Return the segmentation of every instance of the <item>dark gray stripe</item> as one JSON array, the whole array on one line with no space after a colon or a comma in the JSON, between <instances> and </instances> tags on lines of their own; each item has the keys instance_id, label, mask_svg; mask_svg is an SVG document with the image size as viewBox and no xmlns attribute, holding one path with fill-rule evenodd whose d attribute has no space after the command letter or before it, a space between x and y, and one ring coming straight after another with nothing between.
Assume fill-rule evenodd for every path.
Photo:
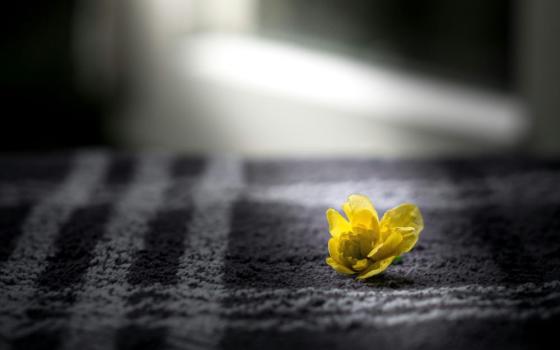
<instances>
[{"instance_id":1,"label":"dark gray stripe","mask_svg":"<svg viewBox=\"0 0 560 350\"><path fill-rule=\"evenodd\" d=\"M531 256L525 247L523 236L538 242L545 252L547 246L554 245L554 241L546 239L545 234L554 218L547 215L551 208L558 213L559 209L558 205L551 204L515 202L502 202L489 205L481 205L470 210L465 210L464 215L469 218L469 223L464 232L472 237L472 241L491 252L493 261L500 270L501 274L499 282L513 283L542 282L544 277L539 271L539 267L535 262L538 256ZM460 199L464 200L483 198L493 190L487 181L489 177L508 169L511 165L506 162L490 163L483 166L463 161L454 163L446 169L449 178L457 184L458 193ZM465 191L461 183L467 178L479 178L478 187ZM526 168L542 164L526 161L524 164ZM511 188L515 192L523 192L525 188ZM532 218L530 226L525 225L528 216ZM519 170L519 161L514 163ZM544 221L540 218L547 217Z\"/></svg>"},{"instance_id":2,"label":"dark gray stripe","mask_svg":"<svg viewBox=\"0 0 560 350\"><path fill-rule=\"evenodd\" d=\"M446 350L451 349L470 350L474 348L489 349L506 349L510 350L536 348L548 348L556 339L556 325L560 318L552 320L530 320L526 322L509 322L501 320L478 320L474 322L444 322L438 321L420 324L415 324L392 328L391 330L371 328L360 328L358 322L348 329L334 329L315 331L298 330L290 331L258 331L248 332L229 330L222 339L220 348L225 349L314 349L346 349L350 346L355 350L376 348L380 350L389 349L437 349Z\"/></svg>"},{"instance_id":3,"label":"dark gray stripe","mask_svg":"<svg viewBox=\"0 0 560 350\"><path fill-rule=\"evenodd\" d=\"M74 212L66 224L62 227L60 232L54 243L55 249L55 255L48 258L46 268L40 276L37 282L39 288L48 293L53 292L60 292L80 282L83 275L88 267L93 256L93 249L103 234L106 225L112 212L112 204L103 204L90 207L80 208ZM69 294L65 294L64 297L69 302L74 300L74 293Z\"/></svg>"},{"instance_id":4,"label":"dark gray stripe","mask_svg":"<svg viewBox=\"0 0 560 350\"><path fill-rule=\"evenodd\" d=\"M200 157L185 156L181 156L176 159L173 163L171 170L173 177L177 179L184 178L195 178L199 176L204 170L206 166L207 162L206 158Z\"/></svg>"},{"instance_id":5,"label":"dark gray stripe","mask_svg":"<svg viewBox=\"0 0 560 350\"><path fill-rule=\"evenodd\" d=\"M40 192L43 196L50 193L66 176L69 172L72 159L69 155L51 155L43 157L24 157L20 156L4 157L0 157L0 182L13 189L17 189L16 193L24 193L26 198L21 202L16 200L17 203L4 207L0 207L0 237L2 244L0 247L0 264L8 259L12 253L23 230L23 224L34 204L32 202L41 200L40 196L34 196Z\"/></svg>"},{"instance_id":6,"label":"dark gray stripe","mask_svg":"<svg viewBox=\"0 0 560 350\"><path fill-rule=\"evenodd\" d=\"M132 285L138 285L147 286L159 283L166 285L175 284L177 280L177 272L179 265L179 260L185 249L185 241L187 228L192 216L192 193L194 181L203 169L204 165L203 159L179 157L173 162L170 175L174 183L166 192L164 200L168 207L160 210L150 222L149 227L144 237L144 248L137 253L129 269L127 280Z\"/></svg>"},{"instance_id":7,"label":"dark gray stripe","mask_svg":"<svg viewBox=\"0 0 560 350\"><path fill-rule=\"evenodd\" d=\"M32 304L36 302L36 293L41 293L37 288L36 282L44 268L47 257L54 253L53 243L56 239L60 229L70 217L75 210L87 203L92 192L98 184L106 170L107 162L104 154L96 152L84 152L74 159L74 165L71 171L49 196L34 205L23 225L23 231L13 252L5 263L0 266L0 288L2 289L0 307L0 327L3 334L11 338L29 331L25 323L29 321L24 315L26 309Z\"/></svg>"},{"instance_id":8,"label":"dark gray stripe","mask_svg":"<svg viewBox=\"0 0 560 350\"><path fill-rule=\"evenodd\" d=\"M92 202L99 202L94 198L107 189L111 195L102 203L82 207L73 212L69 220L62 226L54 244L55 254L47 258L47 266L36 282L38 286L43 292L61 291L80 282L90 264L95 246L104 234L106 226L114 209L115 204L123 193L124 189L121 185L129 185L133 175L135 162L132 158L115 157L110 160L110 164L98 189L92 196ZM75 297L75 292L64 296L66 301L72 304Z\"/></svg>"},{"instance_id":9,"label":"dark gray stripe","mask_svg":"<svg viewBox=\"0 0 560 350\"><path fill-rule=\"evenodd\" d=\"M154 328L144 323L135 323L136 319L147 318L153 320L163 320L170 315L165 306L170 297L165 291L170 287L176 285L179 279L177 275L181 257L185 250L185 242L193 210L193 188L206 165L206 160L202 158L179 157L174 161L170 173L173 183L166 193L164 200L164 208L159 211L150 222L148 229L144 237L144 247L136 253L127 275L127 282L136 288L135 292L129 295L126 303L131 307L126 317L132 322L118 330L115 344L118 349L143 348L151 349L161 347L165 344L168 331L165 327ZM135 339L131 341L130 334L135 334Z\"/></svg>"},{"instance_id":10,"label":"dark gray stripe","mask_svg":"<svg viewBox=\"0 0 560 350\"><path fill-rule=\"evenodd\" d=\"M8 207L0 207L0 240L2 243L0 246L0 263L6 261L14 250L17 240L23 231L23 223L31 209L31 204L23 204L18 206Z\"/></svg>"},{"instance_id":11,"label":"dark gray stripe","mask_svg":"<svg viewBox=\"0 0 560 350\"><path fill-rule=\"evenodd\" d=\"M331 274L330 268L325 264L327 242L329 238L324 217L324 208L313 208L273 203L240 200L234 203L232 216L231 231L229 237L224 266L224 277L225 285L228 289L247 288L294 288L324 285L334 287L348 284L342 280L337 280L334 285L328 278L319 278Z\"/></svg>"},{"instance_id":12,"label":"dark gray stripe","mask_svg":"<svg viewBox=\"0 0 560 350\"><path fill-rule=\"evenodd\" d=\"M164 348L167 329L159 327L152 328L129 325L118 330L116 337L116 345L119 350L155 350Z\"/></svg>"},{"instance_id":13,"label":"dark gray stripe","mask_svg":"<svg viewBox=\"0 0 560 350\"><path fill-rule=\"evenodd\" d=\"M49 330L51 339L63 336L64 321L69 317L68 309L75 303L78 292L76 286L80 284L94 256L95 247L104 234L106 227L113 212L115 204L133 175L133 161L129 158L111 158L110 164L96 190L92 195L90 202L95 203L80 207L71 213L70 217L61 227L53 243L53 254L47 257L46 266L35 282L37 289L31 306L25 310L28 320L24 327L32 330L18 339L26 343L26 338L33 339L44 331ZM61 321L59 325L53 326L55 320ZM61 338L56 341L61 343Z\"/></svg>"},{"instance_id":14,"label":"dark gray stripe","mask_svg":"<svg viewBox=\"0 0 560 350\"><path fill-rule=\"evenodd\" d=\"M175 284L177 281L177 272L179 264L179 260L184 251L184 243L187 225L191 218L193 210L189 209L178 209L166 210L159 212L155 218L150 222L148 231L144 239L145 248L138 252L129 270L127 278L129 283L134 286L141 285L147 286L159 283L166 285Z\"/></svg>"},{"instance_id":15,"label":"dark gray stripe","mask_svg":"<svg viewBox=\"0 0 560 350\"><path fill-rule=\"evenodd\" d=\"M56 330L48 330L38 330L24 336L16 337L11 343L13 350L49 350L56 349L60 346L61 340L61 335L60 331Z\"/></svg>"},{"instance_id":16,"label":"dark gray stripe","mask_svg":"<svg viewBox=\"0 0 560 350\"><path fill-rule=\"evenodd\" d=\"M125 185L129 185L134 175L136 168L137 160L133 156L124 154L120 154L112 157L111 165L106 174L104 181L105 186Z\"/></svg>"},{"instance_id":17,"label":"dark gray stripe","mask_svg":"<svg viewBox=\"0 0 560 350\"><path fill-rule=\"evenodd\" d=\"M27 156L17 155L0 157L0 182L4 182L14 184L32 181L40 181L57 183L67 175L70 170L70 166L72 162L72 157L68 154L51 154L53 155L35 156Z\"/></svg>"},{"instance_id":18,"label":"dark gray stripe","mask_svg":"<svg viewBox=\"0 0 560 350\"><path fill-rule=\"evenodd\" d=\"M96 349L109 349L113 347L115 333L121 325L126 324L127 300L134 288L127 283L128 271L136 252L141 249L144 235L149 228L148 223L162 206L164 193L169 186L169 175L170 157L162 154L149 154L138 157L138 165L133 179L125 194L115 203L115 212L107 226L106 238L100 241L95 250L95 264L91 265L84 277L85 281L83 287L79 291L78 299L71 310L72 316L69 321L67 334L62 349L89 348L94 343Z\"/></svg>"}]
</instances>

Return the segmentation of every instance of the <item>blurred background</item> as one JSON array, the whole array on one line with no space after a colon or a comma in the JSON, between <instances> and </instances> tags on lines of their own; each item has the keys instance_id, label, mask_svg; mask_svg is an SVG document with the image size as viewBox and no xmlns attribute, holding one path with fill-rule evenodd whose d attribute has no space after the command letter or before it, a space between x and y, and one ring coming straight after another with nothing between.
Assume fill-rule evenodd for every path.
<instances>
[{"instance_id":1,"label":"blurred background","mask_svg":"<svg viewBox=\"0 0 560 350\"><path fill-rule=\"evenodd\" d=\"M560 30L560 2L552 0L464 0L450 1L356 0L351 2L339 0L54 0L49 2L29 1L6 5L3 11L3 36L0 62L3 111L0 132L0 152L60 150L81 147L106 147L137 150L165 149L191 153L232 152L254 157L340 156L439 156L516 154L556 155L560 153L560 68L560 40L556 37Z\"/></svg>"}]
</instances>

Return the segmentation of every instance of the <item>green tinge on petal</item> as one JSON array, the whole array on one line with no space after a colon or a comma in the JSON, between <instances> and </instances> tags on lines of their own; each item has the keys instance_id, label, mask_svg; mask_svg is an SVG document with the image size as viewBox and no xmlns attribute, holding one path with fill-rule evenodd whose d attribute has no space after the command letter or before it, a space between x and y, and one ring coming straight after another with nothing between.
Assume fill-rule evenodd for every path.
<instances>
[{"instance_id":1,"label":"green tinge on petal","mask_svg":"<svg viewBox=\"0 0 560 350\"><path fill-rule=\"evenodd\" d=\"M352 233L350 234L344 234L338 237L338 249L339 253L343 260L339 260L339 262L348 262L344 265L350 266L354 264L358 259L362 258L361 253L360 242L357 236Z\"/></svg>"},{"instance_id":2,"label":"green tinge on petal","mask_svg":"<svg viewBox=\"0 0 560 350\"><path fill-rule=\"evenodd\" d=\"M350 275L355 274L355 272L341 264L340 264L330 257L326 259L326 263L330 266L336 271L343 274Z\"/></svg>"},{"instance_id":3,"label":"green tinge on petal","mask_svg":"<svg viewBox=\"0 0 560 350\"><path fill-rule=\"evenodd\" d=\"M362 280L369 278L373 276L381 273L392 263L395 258L396 257L391 257L384 260L378 261L371 265L359 275L355 278Z\"/></svg>"},{"instance_id":4,"label":"green tinge on petal","mask_svg":"<svg viewBox=\"0 0 560 350\"><path fill-rule=\"evenodd\" d=\"M369 229L359 228L353 228L353 237L359 242L360 250L360 257L366 257L373 247L376 240L375 234L374 234L373 230Z\"/></svg>"}]
</instances>

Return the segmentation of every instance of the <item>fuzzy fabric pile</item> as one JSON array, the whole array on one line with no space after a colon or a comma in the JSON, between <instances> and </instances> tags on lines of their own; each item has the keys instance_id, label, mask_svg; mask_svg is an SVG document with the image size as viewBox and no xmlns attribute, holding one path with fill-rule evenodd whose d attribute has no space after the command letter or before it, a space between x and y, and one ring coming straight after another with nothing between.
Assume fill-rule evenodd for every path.
<instances>
[{"instance_id":1,"label":"fuzzy fabric pile","mask_svg":"<svg viewBox=\"0 0 560 350\"><path fill-rule=\"evenodd\" d=\"M83 151L70 154L28 155L2 155L0 161L0 349L305 349L420 349L537 348L554 339L560 316L560 161L519 159L427 160L247 160L229 157L189 157L172 154L118 154L102 151ZM365 283L340 275L326 265L328 233L324 212L329 207L338 208L350 193L368 194L380 212L403 202L416 202L423 214L426 226L415 249L379 276Z\"/></svg>"}]
</instances>

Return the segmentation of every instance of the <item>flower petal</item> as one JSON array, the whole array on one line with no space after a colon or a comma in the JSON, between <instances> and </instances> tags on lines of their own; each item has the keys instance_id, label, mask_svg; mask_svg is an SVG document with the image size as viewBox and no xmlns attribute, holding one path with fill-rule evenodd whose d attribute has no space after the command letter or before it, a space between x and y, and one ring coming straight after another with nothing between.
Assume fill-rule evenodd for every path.
<instances>
[{"instance_id":1,"label":"flower petal","mask_svg":"<svg viewBox=\"0 0 560 350\"><path fill-rule=\"evenodd\" d=\"M345 233L338 237L338 250L341 257L338 262L343 264L348 267L349 267L356 263L356 261L364 257L361 254L361 250L359 238L353 233Z\"/></svg>"},{"instance_id":2,"label":"flower petal","mask_svg":"<svg viewBox=\"0 0 560 350\"><path fill-rule=\"evenodd\" d=\"M362 280L369 278L382 272L392 263L395 257L391 257L380 261L378 261L371 265L359 275L358 274L357 279Z\"/></svg>"},{"instance_id":3,"label":"flower petal","mask_svg":"<svg viewBox=\"0 0 560 350\"><path fill-rule=\"evenodd\" d=\"M369 266L371 262L369 259L365 258L357 261L352 267L353 270L357 271L361 271L365 269Z\"/></svg>"},{"instance_id":4,"label":"flower petal","mask_svg":"<svg viewBox=\"0 0 560 350\"><path fill-rule=\"evenodd\" d=\"M352 210L348 201L346 202L344 202L342 206L344 212L347 218L351 223L352 219Z\"/></svg>"},{"instance_id":5,"label":"flower petal","mask_svg":"<svg viewBox=\"0 0 560 350\"><path fill-rule=\"evenodd\" d=\"M328 250L330 255L337 263L342 264L343 264L343 260L342 253L340 250L339 246L339 242L338 238L330 238L328 242Z\"/></svg>"},{"instance_id":6,"label":"flower petal","mask_svg":"<svg viewBox=\"0 0 560 350\"><path fill-rule=\"evenodd\" d=\"M348 221L337 211L331 208L327 210L326 215L329 226L329 231L333 237L334 237L342 233L351 231L351 227Z\"/></svg>"},{"instance_id":7,"label":"flower petal","mask_svg":"<svg viewBox=\"0 0 560 350\"><path fill-rule=\"evenodd\" d=\"M377 261L385 259L391 256L399 255L399 252L397 250L403 239L401 233L397 231L393 231L381 245L377 246L368 254L368 258L373 259L371 260Z\"/></svg>"},{"instance_id":8,"label":"flower petal","mask_svg":"<svg viewBox=\"0 0 560 350\"><path fill-rule=\"evenodd\" d=\"M359 243L360 250L359 257L366 257L373 247L377 237L374 233L372 229L366 229L361 227L357 227L352 229L354 236L353 236Z\"/></svg>"},{"instance_id":9,"label":"flower petal","mask_svg":"<svg viewBox=\"0 0 560 350\"><path fill-rule=\"evenodd\" d=\"M359 194L354 194L349 196L347 201L343 207L344 211L348 216L352 227L362 227L375 230L377 233L379 225L379 220L377 212L370 200L367 196Z\"/></svg>"},{"instance_id":10,"label":"flower petal","mask_svg":"<svg viewBox=\"0 0 560 350\"><path fill-rule=\"evenodd\" d=\"M409 252L415 245L419 237L419 233L414 228L410 227L398 227L394 229L400 231L402 235L402 241L397 248L398 255Z\"/></svg>"},{"instance_id":11,"label":"flower petal","mask_svg":"<svg viewBox=\"0 0 560 350\"><path fill-rule=\"evenodd\" d=\"M409 203L405 203L389 210L384 214L380 224L381 233L383 238L389 235L395 227L413 227L418 235L424 227L423 218L417 206Z\"/></svg>"},{"instance_id":12,"label":"flower petal","mask_svg":"<svg viewBox=\"0 0 560 350\"><path fill-rule=\"evenodd\" d=\"M355 272L348 268L340 264L330 257L326 259L326 263L329 265L336 271L343 274L350 275L355 274Z\"/></svg>"}]
</instances>

